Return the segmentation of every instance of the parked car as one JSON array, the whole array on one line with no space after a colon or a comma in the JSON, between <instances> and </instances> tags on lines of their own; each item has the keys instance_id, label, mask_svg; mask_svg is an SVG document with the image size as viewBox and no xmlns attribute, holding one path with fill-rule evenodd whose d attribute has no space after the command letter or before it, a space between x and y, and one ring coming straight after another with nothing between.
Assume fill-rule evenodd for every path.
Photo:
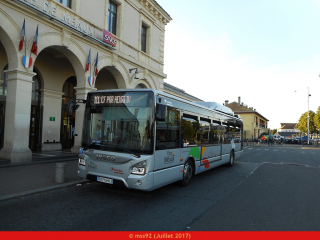
<instances>
[{"instance_id":1,"label":"parked car","mask_svg":"<svg viewBox=\"0 0 320 240\"><path fill-rule=\"evenodd\" d=\"M278 135L272 137L274 137L274 140L279 141L282 137Z\"/></svg>"},{"instance_id":2,"label":"parked car","mask_svg":"<svg viewBox=\"0 0 320 240\"><path fill-rule=\"evenodd\" d=\"M291 139L291 144L297 144L298 142L298 140L296 139Z\"/></svg>"}]
</instances>

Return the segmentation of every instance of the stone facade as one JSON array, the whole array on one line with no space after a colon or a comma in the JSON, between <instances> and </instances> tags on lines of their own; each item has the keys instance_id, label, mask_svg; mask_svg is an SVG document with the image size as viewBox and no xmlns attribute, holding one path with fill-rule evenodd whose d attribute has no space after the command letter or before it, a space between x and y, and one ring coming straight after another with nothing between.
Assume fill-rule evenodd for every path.
<instances>
[{"instance_id":1,"label":"stone facade","mask_svg":"<svg viewBox=\"0 0 320 240\"><path fill-rule=\"evenodd\" d=\"M163 71L164 61L164 46L165 26L172 20L169 14L154 0L92 0L70 1L71 5L66 5L54 0L1 0L0 5L0 71L1 75L0 84L0 159L9 159L13 163L31 161L32 151L71 149L75 153L79 149L81 142L83 115L84 107L81 105L73 117L67 117L66 112L66 107L70 98L85 99L89 91L106 89L139 88L151 88L163 91L165 75ZM108 30L109 3L116 5L116 33L110 38L105 37L104 30ZM19 44L22 37L22 27L25 20L25 41L22 51L19 51ZM142 52L142 26L146 27L146 50ZM38 26L37 55L31 52L32 46L35 39ZM93 84L89 83L89 76L94 76L96 60L97 64L98 74ZM22 60L24 56L33 58L31 66L25 66ZM91 60L89 71L84 71L91 52ZM128 71L135 68L139 70L139 79L135 78L134 71Z\"/></svg>"}]
</instances>

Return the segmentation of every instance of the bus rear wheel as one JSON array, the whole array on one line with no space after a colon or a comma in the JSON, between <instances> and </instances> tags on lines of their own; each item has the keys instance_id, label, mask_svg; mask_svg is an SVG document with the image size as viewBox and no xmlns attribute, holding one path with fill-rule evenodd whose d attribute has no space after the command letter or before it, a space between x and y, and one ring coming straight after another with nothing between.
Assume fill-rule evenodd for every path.
<instances>
[{"instance_id":1,"label":"bus rear wheel","mask_svg":"<svg viewBox=\"0 0 320 240\"><path fill-rule=\"evenodd\" d=\"M190 182L192 178L194 170L194 168L193 163L191 159L188 159L184 166L183 173L182 185L185 186L187 186Z\"/></svg>"}]
</instances>

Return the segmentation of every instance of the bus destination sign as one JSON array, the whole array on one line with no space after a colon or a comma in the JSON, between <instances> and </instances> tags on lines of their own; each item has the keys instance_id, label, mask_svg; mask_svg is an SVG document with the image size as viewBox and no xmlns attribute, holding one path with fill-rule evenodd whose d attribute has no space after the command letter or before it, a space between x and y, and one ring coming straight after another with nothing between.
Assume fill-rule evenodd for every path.
<instances>
[{"instance_id":1,"label":"bus destination sign","mask_svg":"<svg viewBox=\"0 0 320 240\"><path fill-rule=\"evenodd\" d=\"M106 95L108 96L94 96L94 104L103 104L107 103L114 104L131 103L131 96L127 95L128 96L110 96Z\"/></svg>"}]
</instances>

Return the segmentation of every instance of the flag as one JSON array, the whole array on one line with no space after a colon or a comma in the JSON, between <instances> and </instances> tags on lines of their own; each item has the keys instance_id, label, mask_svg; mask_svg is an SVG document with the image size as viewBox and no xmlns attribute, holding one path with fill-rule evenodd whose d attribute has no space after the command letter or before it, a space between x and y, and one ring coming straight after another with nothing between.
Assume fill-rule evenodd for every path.
<instances>
[{"instance_id":1,"label":"flag","mask_svg":"<svg viewBox=\"0 0 320 240\"><path fill-rule=\"evenodd\" d=\"M89 76L89 82L90 86L94 85L95 79L95 77Z\"/></svg>"},{"instance_id":2,"label":"flag","mask_svg":"<svg viewBox=\"0 0 320 240\"><path fill-rule=\"evenodd\" d=\"M24 20L22 30L22 37L19 44L19 50L20 52L23 48L25 39L25 18Z\"/></svg>"},{"instance_id":3,"label":"flag","mask_svg":"<svg viewBox=\"0 0 320 240\"><path fill-rule=\"evenodd\" d=\"M29 68L32 64L33 59L31 57L23 56L23 57L22 61L25 68Z\"/></svg>"},{"instance_id":4,"label":"flag","mask_svg":"<svg viewBox=\"0 0 320 240\"><path fill-rule=\"evenodd\" d=\"M97 55L95 65L95 76L97 76L99 71L98 70L98 52Z\"/></svg>"},{"instance_id":5,"label":"flag","mask_svg":"<svg viewBox=\"0 0 320 240\"><path fill-rule=\"evenodd\" d=\"M35 42L34 40L31 50L31 52L35 54L36 56L37 54L38 44L37 46L38 42L38 26L37 26L35 38Z\"/></svg>"},{"instance_id":6,"label":"flag","mask_svg":"<svg viewBox=\"0 0 320 240\"><path fill-rule=\"evenodd\" d=\"M88 59L85 70L86 73L88 71L91 63L91 50L89 52Z\"/></svg>"}]
</instances>

